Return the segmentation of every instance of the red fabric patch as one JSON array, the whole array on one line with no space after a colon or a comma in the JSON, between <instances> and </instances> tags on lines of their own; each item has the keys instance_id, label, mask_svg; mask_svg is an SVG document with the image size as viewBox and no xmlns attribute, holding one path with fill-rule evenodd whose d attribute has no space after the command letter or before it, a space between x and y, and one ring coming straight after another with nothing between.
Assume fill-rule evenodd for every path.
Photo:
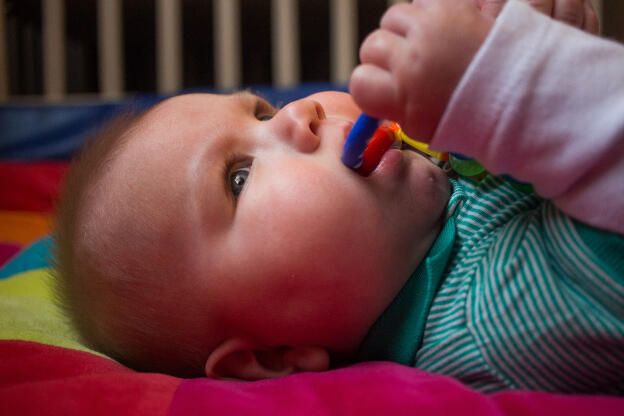
<instances>
[{"instance_id":1,"label":"red fabric patch","mask_svg":"<svg viewBox=\"0 0 624 416\"><path fill-rule=\"evenodd\" d=\"M34 163L18 162L0 162L0 209L6 210L48 212L53 212L54 203L58 194L59 185L69 165L65 162L38 162Z\"/></svg>"},{"instance_id":2,"label":"red fabric patch","mask_svg":"<svg viewBox=\"0 0 624 416\"><path fill-rule=\"evenodd\" d=\"M194 414L255 415L295 414L300 415L347 414L409 414L428 415L451 414L490 416L509 415L596 415L607 416L624 414L624 399L600 396L562 395L515 391L487 395L474 392L455 380L391 363L366 363L342 369L319 373L303 373L279 379L254 382L242 382L211 380L205 378L185 380L159 374L135 372L107 359L83 352L24 341L0 341L0 414L32 415L47 414L78 415L190 415Z\"/></svg>"},{"instance_id":3,"label":"red fabric patch","mask_svg":"<svg viewBox=\"0 0 624 416\"><path fill-rule=\"evenodd\" d=\"M0 415L34 415L49 414L70 416L75 415L166 415L173 396L182 379L160 374L136 372L105 358L84 352L25 341L0 341Z\"/></svg>"},{"instance_id":4,"label":"red fabric patch","mask_svg":"<svg viewBox=\"0 0 624 416\"><path fill-rule=\"evenodd\" d=\"M475 392L453 379L390 363L363 363L347 368L319 373L302 373L279 379L250 382L223 381L203 379L185 380L175 394L169 416L182 416L199 414L234 415L380 415L470 415L481 416L558 415L575 416L586 415L624 415L624 399L601 396L577 396L515 391L486 395Z\"/></svg>"},{"instance_id":5,"label":"red fabric patch","mask_svg":"<svg viewBox=\"0 0 624 416\"><path fill-rule=\"evenodd\" d=\"M17 253L18 253L21 248L21 246L9 243L0 242L0 267L5 263Z\"/></svg>"}]
</instances>

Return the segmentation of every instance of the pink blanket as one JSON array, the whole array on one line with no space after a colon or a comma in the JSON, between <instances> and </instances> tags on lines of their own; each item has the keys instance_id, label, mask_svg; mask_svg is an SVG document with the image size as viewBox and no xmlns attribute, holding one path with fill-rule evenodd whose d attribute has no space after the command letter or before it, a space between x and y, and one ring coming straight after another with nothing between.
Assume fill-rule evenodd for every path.
<instances>
[{"instance_id":1,"label":"pink blanket","mask_svg":"<svg viewBox=\"0 0 624 416\"><path fill-rule=\"evenodd\" d=\"M474 392L454 380L391 363L368 363L321 373L303 373L279 379L254 382L219 381L200 378L185 380L160 374L138 373L106 359L89 353L24 341L0 341L0 415L39 415L43 414L74 415L198 415L203 414L234 415L264 415L293 414L302 415L347 414L368 415L391 414L430 415L453 414L489 416L502 415L585 415L618 416L624 414L624 399L600 396L557 395L531 392L505 392L487 395Z\"/></svg>"}]
</instances>

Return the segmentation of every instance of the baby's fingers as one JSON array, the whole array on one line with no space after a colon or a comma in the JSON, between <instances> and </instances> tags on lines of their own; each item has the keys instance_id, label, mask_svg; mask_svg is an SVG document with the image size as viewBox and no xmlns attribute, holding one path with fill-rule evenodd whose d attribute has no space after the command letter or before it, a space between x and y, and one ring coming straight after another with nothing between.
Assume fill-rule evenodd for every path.
<instances>
[{"instance_id":1,"label":"baby's fingers","mask_svg":"<svg viewBox=\"0 0 624 416\"><path fill-rule=\"evenodd\" d=\"M375 65L388 70L392 69L392 63L396 61L404 47L405 39L397 34L382 29L378 29L367 36L360 48L360 59L362 63Z\"/></svg>"},{"instance_id":2,"label":"baby's fingers","mask_svg":"<svg viewBox=\"0 0 624 416\"><path fill-rule=\"evenodd\" d=\"M584 27L583 25L585 10L582 0L555 0L552 16L556 20L567 23L578 28Z\"/></svg>"},{"instance_id":3,"label":"baby's fingers","mask_svg":"<svg viewBox=\"0 0 624 416\"><path fill-rule=\"evenodd\" d=\"M402 37L406 37L409 31L414 29L415 25L419 22L419 15L421 11L421 8L414 4L404 3L398 3L387 10L382 17L380 23L380 28L393 32Z\"/></svg>"},{"instance_id":4,"label":"baby's fingers","mask_svg":"<svg viewBox=\"0 0 624 416\"><path fill-rule=\"evenodd\" d=\"M582 29L592 34L598 34L600 29L599 20L596 13L590 0L584 0L584 13L585 13Z\"/></svg>"},{"instance_id":5,"label":"baby's fingers","mask_svg":"<svg viewBox=\"0 0 624 416\"><path fill-rule=\"evenodd\" d=\"M548 16L552 16L553 14L554 2L555 1L557 0L523 0L525 1L535 9L547 15Z\"/></svg>"},{"instance_id":6,"label":"baby's fingers","mask_svg":"<svg viewBox=\"0 0 624 416\"><path fill-rule=\"evenodd\" d=\"M363 111L371 116L399 121L402 117L401 111L403 106L401 105L397 87L392 73L375 65L367 64L362 64L355 68L351 75L349 86L349 90L354 99Z\"/></svg>"},{"instance_id":7,"label":"baby's fingers","mask_svg":"<svg viewBox=\"0 0 624 416\"><path fill-rule=\"evenodd\" d=\"M495 19L500 13L505 5L507 0L478 0L477 3L483 13Z\"/></svg>"},{"instance_id":8,"label":"baby's fingers","mask_svg":"<svg viewBox=\"0 0 624 416\"><path fill-rule=\"evenodd\" d=\"M599 30L599 22L591 1L592 0L522 0L537 10L556 20L563 22L582 29L593 34L598 34ZM478 6L480 6L483 13L494 18L498 16L508 0L475 0Z\"/></svg>"}]
</instances>

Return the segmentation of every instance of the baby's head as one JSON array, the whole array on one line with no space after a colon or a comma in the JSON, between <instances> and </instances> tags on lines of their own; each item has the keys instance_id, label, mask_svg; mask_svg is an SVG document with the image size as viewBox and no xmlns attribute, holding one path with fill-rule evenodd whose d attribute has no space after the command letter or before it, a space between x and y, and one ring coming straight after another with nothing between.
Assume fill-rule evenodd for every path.
<instances>
[{"instance_id":1,"label":"baby's head","mask_svg":"<svg viewBox=\"0 0 624 416\"><path fill-rule=\"evenodd\" d=\"M339 157L347 134L360 111L347 93L324 92L290 103L278 111L254 94L242 93L227 96L204 94L183 95L164 101L141 116L118 124L89 146L72 166L59 209L56 258L59 288L65 308L88 344L135 368L187 376L203 375L252 379L278 376L298 371L327 369L330 356L341 361L352 357L371 325L390 303L436 239L449 193L448 182L443 172L418 154L390 150L370 177L363 177L343 165Z\"/></svg>"}]
</instances>

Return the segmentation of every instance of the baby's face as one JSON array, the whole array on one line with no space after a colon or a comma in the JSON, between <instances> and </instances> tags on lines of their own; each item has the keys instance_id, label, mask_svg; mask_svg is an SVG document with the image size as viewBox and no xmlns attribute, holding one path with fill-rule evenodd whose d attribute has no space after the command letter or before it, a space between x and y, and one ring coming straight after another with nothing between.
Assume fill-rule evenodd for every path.
<instances>
[{"instance_id":1,"label":"baby's face","mask_svg":"<svg viewBox=\"0 0 624 416\"><path fill-rule=\"evenodd\" d=\"M360 111L347 93L327 92L313 95L276 110L257 96L245 93L228 96L197 94L175 97L160 104L141 121L124 151L117 157L108 187L118 202L108 207L111 218L123 218L128 230L143 222L163 261L173 262L184 272L170 278L172 285L183 288L189 302L202 304L201 311L216 321L224 336L240 331L270 345L320 345L338 353L352 353L372 324L398 292L428 250L437 235L450 190L445 174L419 154L390 150L374 172L365 178L343 165L340 158L346 136ZM129 245L137 233L128 231Z\"/></svg>"}]
</instances>

